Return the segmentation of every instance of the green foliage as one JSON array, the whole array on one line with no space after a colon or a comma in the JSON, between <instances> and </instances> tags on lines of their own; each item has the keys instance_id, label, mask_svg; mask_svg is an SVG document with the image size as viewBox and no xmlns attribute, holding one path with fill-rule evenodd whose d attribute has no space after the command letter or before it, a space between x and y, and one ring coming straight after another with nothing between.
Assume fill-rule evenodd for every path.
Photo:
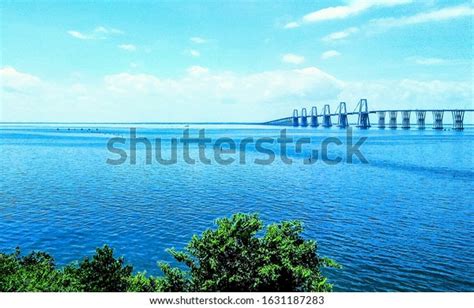
<instances>
[{"instance_id":1,"label":"green foliage","mask_svg":"<svg viewBox=\"0 0 474 308\"><path fill-rule=\"evenodd\" d=\"M171 291L202 291L206 292L219 291L331 291L331 286L319 271L324 266L337 267L335 262L326 258L320 258L316 252L316 242L303 239L301 235L303 229L301 223L292 221L269 225L266 229L266 233L260 237L256 236L263 230L263 224L257 215L236 214L230 218L217 219L217 230L207 230L199 237L195 235L187 246L184 251L169 250L176 260L182 263L187 267L189 271L167 268L164 272L164 278L173 283L167 285Z\"/></svg>"},{"instance_id":2,"label":"green foliage","mask_svg":"<svg viewBox=\"0 0 474 308\"><path fill-rule=\"evenodd\" d=\"M123 258L115 259L113 256L113 250L107 246L96 250L96 254L91 259L87 258L77 265L72 264L60 269L56 269L53 257L43 252L34 252L22 257L18 248L13 254L6 254L0 253L0 291L7 292L34 292L38 291L45 292L58 292L62 291L69 292L86 291L90 292L127 291L129 287L134 287L134 289L139 289L138 284L132 278L132 267L123 265Z\"/></svg>"},{"instance_id":3,"label":"green foliage","mask_svg":"<svg viewBox=\"0 0 474 308\"><path fill-rule=\"evenodd\" d=\"M316 252L317 247L315 241L303 239L301 235L303 228L299 222L291 221L269 225L265 230L262 222L257 215L236 214L230 218L217 219L217 230L207 230L200 236L194 235L184 251L169 250L176 260L183 264L183 268L176 268L164 263L158 263L164 275L160 277L147 276L145 272L133 274L132 266L126 265L122 257L114 258L113 249L107 246L97 249L94 255L61 268L56 267L53 257L44 252L34 252L22 257L19 249L10 254L0 253L0 292L76 292L80 291L95 292L120 292L220 291L331 291L331 286L319 271L323 267L339 267L333 260L319 257Z\"/></svg>"},{"instance_id":4,"label":"green foliage","mask_svg":"<svg viewBox=\"0 0 474 308\"><path fill-rule=\"evenodd\" d=\"M75 277L70 274L67 269L59 270L55 269L54 259L49 255L43 252L33 252L24 257L20 257L20 251L18 247L12 255L0 253L0 291L9 292L17 291L20 292L32 292L41 291L45 292L72 291L78 291L79 284Z\"/></svg>"},{"instance_id":5,"label":"green foliage","mask_svg":"<svg viewBox=\"0 0 474 308\"><path fill-rule=\"evenodd\" d=\"M101 249L97 249L95 254L92 259L86 258L81 262L76 272L84 291L91 292L122 292L127 290L128 282L133 270L133 267L129 265L124 266L124 262L123 257L116 259L113 256L113 251L109 246L105 246Z\"/></svg>"},{"instance_id":6,"label":"green foliage","mask_svg":"<svg viewBox=\"0 0 474 308\"><path fill-rule=\"evenodd\" d=\"M157 290L161 292L172 292L185 291L189 290L189 281L186 276L185 272L177 268L173 268L169 265L161 262L160 261L159 266L163 273L163 277L158 278L157 283Z\"/></svg>"},{"instance_id":7,"label":"green foliage","mask_svg":"<svg viewBox=\"0 0 474 308\"><path fill-rule=\"evenodd\" d=\"M156 279L153 277L147 277L145 273L140 273L140 272L135 275L131 275L127 280L127 291L130 292L154 292L158 290Z\"/></svg>"}]
</instances>

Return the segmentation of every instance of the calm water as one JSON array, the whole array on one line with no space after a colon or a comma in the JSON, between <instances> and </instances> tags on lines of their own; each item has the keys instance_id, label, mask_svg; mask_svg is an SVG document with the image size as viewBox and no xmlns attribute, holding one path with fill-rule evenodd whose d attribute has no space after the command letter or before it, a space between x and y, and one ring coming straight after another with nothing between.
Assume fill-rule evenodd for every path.
<instances>
[{"instance_id":1,"label":"calm water","mask_svg":"<svg viewBox=\"0 0 474 308\"><path fill-rule=\"evenodd\" d=\"M259 212L266 223L286 219L301 219L305 224L305 236L318 240L320 254L334 258L343 265L343 269L326 271L336 290L353 291L397 290L402 291L474 291L474 165L472 151L474 147L474 130L468 129L462 132L446 131L354 130L355 135L369 137L361 149L369 163L339 164L331 167L319 161L312 165L303 165L302 160L309 155L308 148L301 154L289 154L295 160L291 166L278 161L266 166L249 163L245 165L188 165L180 158L178 164L170 166L144 164L143 147L140 152L137 165L112 166L105 163L107 158L117 158L105 149L108 138L128 134L128 125L0 125L0 251L9 252L19 245L25 252L35 249L45 250L53 254L61 265L93 252L95 247L108 243L138 270L158 275L157 260L173 261L164 249L172 247L182 248L192 235L213 226L213 219L237 212ZM246 137L278 137L280 127L225 125L190 125L192 135L197 136L197 129L205 127L207 136L214 139L225 136L239 140ZM150 125L136 125L139 135L150 138L181 136L184 125ZM288 129L288 135L295 137L311 136L314 147L319 148L320 141L328 136L346 138L343 129ZM264 155L250 149L246 154L247 162ZM330 146L330 155L344 153L343 147ZM190 151L197 158L197 150L194 146Z\"/></svg>"}]
</instances>

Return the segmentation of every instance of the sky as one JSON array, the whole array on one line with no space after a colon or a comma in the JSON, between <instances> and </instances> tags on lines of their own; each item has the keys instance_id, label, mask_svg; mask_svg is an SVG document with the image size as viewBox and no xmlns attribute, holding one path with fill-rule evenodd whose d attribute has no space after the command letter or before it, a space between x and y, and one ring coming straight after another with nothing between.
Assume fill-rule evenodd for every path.
<instances>
[{"instance_id":1,"label":"sky","mask_svg":"<svg viewBox=\"0 0 474 308\"><path fill-rule=\"evenodd\" d=\"M4 1L0 2L0 86L0 121L65 122L148 122L263 121L290 116L294 108L317 106L320 111L325 103L335 110L340 101L345 101L352 112L360 98L368 99L369 109L424 108L473 108L473 29L474 6L471 1L412 0L280 1L167 1L46 1L24 2Z\"/></svg>"}]
</instances>

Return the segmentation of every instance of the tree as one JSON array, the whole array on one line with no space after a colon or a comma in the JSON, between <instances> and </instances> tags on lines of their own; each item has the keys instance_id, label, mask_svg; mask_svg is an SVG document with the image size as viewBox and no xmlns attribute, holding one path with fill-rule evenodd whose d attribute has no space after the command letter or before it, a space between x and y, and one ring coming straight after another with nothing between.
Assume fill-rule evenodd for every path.
<instances>
[{"instance_id":1,"label":"tree","mask_svg":"<svg viewBox=\"0 0 474 308\"><path fill-rule=\"evenodd\" d=\"M339 267L333 260L318 257L316 241L306 240L301 236L303 229L301 223L294 221L289 221L269 225L266 229L266 233L260 237L256 236L263 230L263 224L257 215L236 214L229 218L224 218L216 220L217 230L206 230L200 237L195 234L184 251L169 250L176 260L186 266L187 270L172 268L161 265L164 269L164 277L159 279L159 285L166 285L170 291L202 291L206 292L221 291L331 291L331 286L319 270L324 266Z\"/></svg>"},{"instance_id":2,"label":"tree","mask_svg":"<svg viewBox=\"0 0 474 308\"><path fill-rule=\"evenodd\" d=\"M53 257L46 253L42 252L33 252L21 258L20 248L17 248L13 254L6 254L0 253L0 291L5 292L40 292L79 291L79 283L74 275L70 275L67 269L59 270L56 269Z\"/></svg>"},{"instance_id":3,"label":"tree","mask_svg":"<svg viewBox=\"0 0 474 308\"><path fill-rule=\"evenodd\" d=\"M257 215L236 214L230 218L217 219L217 229L204 231L201 236L194 235L184 251L168 250L184 267L173 267L168 264L159 263L164 276L159 277L147 276L145 272L133 274L133 266L125 264L123 257L115 258L112 249L106 245L96 249L95 255L58 269L52 256L44 252L34 252L22 257L19 248L12 254L0 254L0 291L11 292L39 291L44 292L117 292L222 291L331 291L331 286L320 271L324 266L334 267L338 266L333 260L318 257L316 242L312 240L305 240L301 235L303 229L301 223L293 220L270 225L265 228Z\"/></svg>"},{"instance_id":4,"label":"tree","mask_svg":"<svg viewBox=\"0 0 474 308\"><path fill-rule=\"evenodd\" d=\"M123 256L115 260L112 249L106 245L102 248L96 249L96 253L91 259L85 258L80 264L76 274L85 291L92 292L121 292L126 291L129 285L129 280L132 274L133 267L129 265L124 265L124 261Z\"/></svg>"}]
</instances>

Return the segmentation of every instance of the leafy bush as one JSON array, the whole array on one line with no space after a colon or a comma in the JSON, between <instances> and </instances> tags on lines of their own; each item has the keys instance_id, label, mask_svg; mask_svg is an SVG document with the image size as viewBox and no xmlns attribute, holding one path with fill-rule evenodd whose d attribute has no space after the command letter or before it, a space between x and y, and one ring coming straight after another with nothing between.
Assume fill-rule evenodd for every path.
<instances>
[{"instance_id":1,"label":"leafy bush","mask_svg":"<svg viewBox=\"0 0 474 308\"><path fill-rule=\"evenodd\" d=\"M133 271L133 267L129 265L124 265L123 257L116 259L113 256L113 251L109 246L105 246L101 249L97 249L95 254L92 259L86 258L80 263L79 267L76 271L76 274L85 291L92 292L121 292L126 291L129 284L129 279Z\"/></svg>"},{"instance_id":2,"label":"leafy bush","mask_svg":"<svg viewBox=\"0 0 474 308\"><path fill-rule=\"evenodd\" d=\"M154 292L160 290L161 292L161 290L157 285L157 280L153 277L147 277L145 273L140 273L140 272L135 275L130 276L127 280L127 291L130 292Z\"/></svg>"},{"instance_id":3,"label":"leafy bush","mask_svg":"<svg viewBox=\"0 0 474 308\"><path fill-rule=\"evenodd\" d=\"M75 277L71 275L67 268L60 270L56 270L53 257L43 252L33 252L24 257L20 257L20 250L17 248L15 252L9 255L0 253L0 291L9 292L17 291L20 292L30 292L41 291L45 292L70 291L79 291L79 283Z\"/></svg>"},{"instance_id":4,"label":"leafy bush","mask_svg":"<svg viewBox=\"0 0 474 308\"><path fill-rule=\"evenodd\" d=\"M94 255L61 268L56 267L53 257L44 252L34 252L22 257L19 248L12 254L0 253L0 291L5 292L57 292L61 291L70 292L84 291L91 292L119 292L128 291L132 292L207 291L331 291L331 286L319 271L323 266L339 267L333 260L319 257L316 252L317 247L315 241L302 239L302 225L295 220L267 226L264 234L259 237L265 227L257 215L236 214L230 218L217 219L217 230L207 230L200 236L194 235L184 251L169 250L176 260L184 265L184 268L173 268L169 264L158 263L164 275L160 277L147 276L145 272L133 274L133 266L125 264L123 257L115 258L112 249L106 245L97 249Z\"/></svg>"},{"instance_id":5,"label":"leafy bush","mask_svg":"<svg viewBox=\"0 0 474 308\"><path fill-rule=\"evenodd\" d=\"M206 292L219 291L331 291L331 286L320 272L320 268L326 266L337 267L336 263L329 259L319 257L316 252L316 242L303 239L301 235L303 229L301 223L294 221L290 221L269 225L266 229L266 233L260 237L256 235L263 230L263 224L257 215L236 214L230 218L217 219L217 230L206 230L201 237L195 235L182 253L173 249L169 251L176 260L182 263L187 267L188 271L167 268L164 273L166 278L176 286L172 291L202 291Z\"/></svg>"}]
</instances>

